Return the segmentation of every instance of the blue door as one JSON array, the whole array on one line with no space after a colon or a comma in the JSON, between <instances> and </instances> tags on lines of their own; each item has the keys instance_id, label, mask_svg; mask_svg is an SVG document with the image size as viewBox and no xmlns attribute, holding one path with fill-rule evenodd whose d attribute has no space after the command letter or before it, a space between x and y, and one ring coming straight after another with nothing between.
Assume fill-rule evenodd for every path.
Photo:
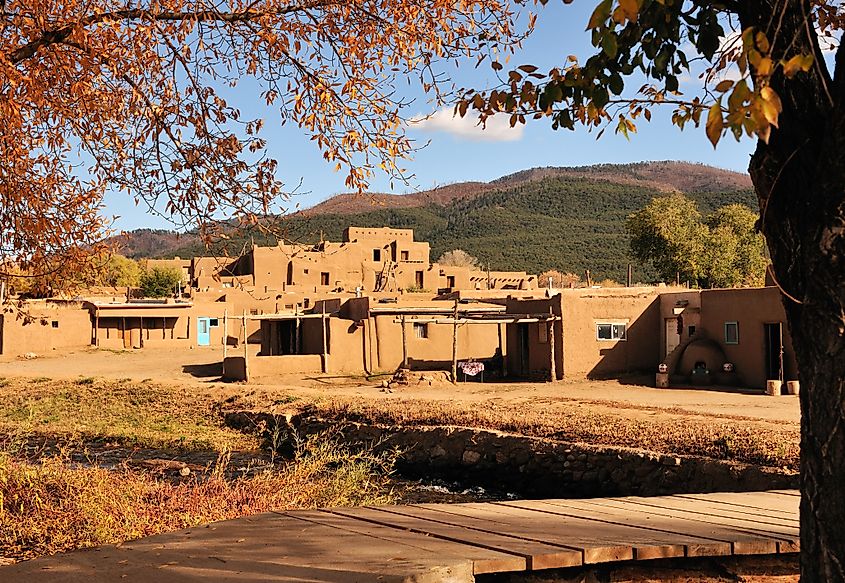
<instances>
[{"instance_id":1,"label":"blue door","mask_svg":"<svg viewBox=\"0 0 845 583\"><path fill-rule=\"evenodd\" d=\"M210 346L210 318L206 317L199 317L197 320L198 331L197 340L197 344L200 346Z\"/></svg>"}]
</instances>

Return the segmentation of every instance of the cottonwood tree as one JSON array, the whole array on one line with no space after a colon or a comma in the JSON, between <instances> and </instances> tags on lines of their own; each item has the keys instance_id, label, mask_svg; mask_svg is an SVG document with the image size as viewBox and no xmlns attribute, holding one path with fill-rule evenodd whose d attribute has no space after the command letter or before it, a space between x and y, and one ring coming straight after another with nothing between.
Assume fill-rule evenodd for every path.
<instances>
[{"instance_id":1,"label":"cottonwood tree","mask_svg":"<svg viewBox=\"0 0 845 583\"><path fill-rule=\"evenodd\" d=\"M749 168L760 206L759 228L765 236L795 344L801 379L801 568L803 581L845 581L845 334L845 49L837 40L845 26L845 13L837 0L601 0L586 25L595 53L583 63L573 56L546 73L529 64L506 72L499 62L492 63L502 76L502 86L480 94L470 90L456 108L462 114L472 107L488 115L509 114L514 125L531 117L548 118L553 128L610 127L626 135L636 130L636 123L663 109L679 127L702 124L714 147L725 135L758 140ZM682 75L700 76L702 88L691 95L680 92ZM832 49L834 66L828 67L823 50Z\"/></svg>"},{"instance_id":2,"label":"cottonwood tree","mask_svg":"<svg viewBox=\"0 0 845 583\"><path fill-rule=\"evenodd\" d=\"M755 231L756 213L743 204L731 204L718 209L706 218L702 217L695 202L682 194L674 193L667 196L655 197L642 209L632 214L626 222L626 229L631 237L630 245L631 253L640 263L651 266L663 280L689 282L698 287L729 287L763 285L767 263L764 250L764 237Z\"/></svg>"},{"instance_id":3,"label":"cottonwood tree","mask_svg":"<svg viewBox=\"0 0 845 583\"><path fill-rule=\"evenodd\" d=\"M219 217L252 225L276 209L274 202L288 191L277 177L279 163L266 152L262 131L265 121L251 112L269 107L279 112L277 121L298 125L333 166L344 172L349 189L363 189L376 169L399 174L397 163L413 149L403 130L401 82L415 77L437 100L443 87L437 60L481 55L489 44L513 43L513 15L505 0L147 0L3 0L0 11L0 264L28 272L57 272L85 259L107 232L108 222L102 215L103 195L122 190L152 212L162 213L182 227L197 226L206 237ZM236 92L240 102L253 98L249 112L241 112L231 101Z\"/></svg>"},{"instance_id":4,"label":"cottonwood tree","mask_svg":"<svg viewBox=\"0 0 845 583\"><path fill-rule=\"evenodd\" d=\"M480 269L480 263L478 259L466 252L460 249L457 249L445 252L437 259L436 263L446 266L465 267L472 269Z\"/></svg>"}]
</instances>

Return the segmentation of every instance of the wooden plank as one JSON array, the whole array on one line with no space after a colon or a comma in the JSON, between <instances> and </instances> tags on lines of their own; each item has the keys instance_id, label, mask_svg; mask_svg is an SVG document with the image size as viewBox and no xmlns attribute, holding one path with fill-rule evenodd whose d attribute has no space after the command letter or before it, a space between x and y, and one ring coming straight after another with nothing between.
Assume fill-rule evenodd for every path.
<instances>
[{"instance_id":1,"label":"wooden plank","mask_svg":"<svg viewBox=\"0 0 845 583\"><path fill-rule=\"evenodd\" d=\"M689 534L722 540L731 544L730 552L734 554L769 554L777 552L779 543L791 541L791 538L779 540L768 531L750 529L744 524L737 524L705 514L692 514L663 506L659 504L647 505L636 503L643 499L633 498L629 499L598 499L578 502L562 501L566 505L552 504L561 508L568 508L571 513L578 504L587 505L586 512L596 512L598 508L613 508L621 512L629 512L633 516L639 515L647 520L664 528ZM687 556L708 556L709 548L687 547Z\"/></svg>"},{"instance_id":2,"label":"wooden plank","mask_svg":"<svg viewBox=\"0 0 845 583\"><path fill-rule=\"evenodd\" d=\"M612 500L602 500L602 503L612 504L614 502L636 511L642 511L662 516L675 517L688 523L701 523L717 526L725 532L725 537L732 542L732 554L772 554L778 551L779 542L785 542L792 543L797 540L797 536L790 534L786 535L775 533L742 520L716 516L711 513L698 511L690 511L682 506L672 506L659 500L657 504L644 502L645 498L623 498Z\"/></svg>"},{"instance_id":3,"label":"wooden plank","mask_svg":"<svg viewBox=\"0 0 845 583\"><path fill-rule=\"evenodd\" d=\"M119 547L108 546L89 551L58 555L1 568L0 577L3 581L32 580L41 583L67 583L71 581L138 583L180 583L203 580L218 583L242 583L246 581L284 583L320 582L325 583L360 583L366 581L397 583L440 583L454 579L457 583L472 583L474 579L470 561L453 561L436 553L394 542L375 539L324 525L314 524L288 516L267 513L156 536L125 543Z\"/></svg>"},{"instance_id":4,"label":"wooden plank","mask_svg":"<svg viewBox=\"0 0 845 583\"><path fill-rule=\"evenodd\" d=\"M550 521L552 531L556 530L571 544L578 543L585 551L585 562L600 562L586 559L591 547L627 543L632 549L632 558L638 560L687 556L687 548L698 549L692 556L718 556L731 553L729 542L700 534L660 528L645 521L626 521L611 511L603 514L595 511L574 510L552 505L542 501L514 501L494 504L501 509L521 513L515 515L519 520L542 523ZM526 512L536 514L525 517Z\"/></svg>"},{"instance_id":5,"label":"wooden plank","mask_svg":"<svg viewBox=\"0 0 845 583\"><path fill-rule=\"evenodd\" d=\"M694 494L677 496L682 499L715 502L732 506L735 510L740 510L760 516L761 515L773 517L797 517L799 513L800 498L784 496L776 493L762 492L752 496L742 493Z\"/></svg>"},{"instance_id":6,"label":"wooden plank","mask_svg":"<svg viewBox=\"0 0 845 583\"><path fill-rule=\"evenodd\" d=\"M493 573L520 570L524 567L524 560L512 555L473 545L468 545L429 536L406 530L402 530L322 510L289 512L285 515L370 538L373 545L378 545L385 541L420 549L426 555L433 553L440 557L458 562L468 560L472 562L474 574Z\"/></svg>"},{"instance_id":7,"label":"wooden plank","mask_svg":"<svg viewBox=\"0 0 845 583\"><path fill-rule=\"evenodd\" d=\"M510 571L520 571L561 566L573 566L573 549L569 549L522 540L512 537L465 528L460 526L416 518L390 512L386 509L393 507L381 507L377 508L360 508L335 510L331 512L373 522L381 525L436 537L457 543L476 546L513 555L515 559L514 566Z\"/></svg>"},{"instance_id":8,"label":"wooden plank","mask_svg":"<svg viewBox=\"0 0 845 583\"><path fill-rule=\"evenodd\" d=\"M730 538L714 526L681 520L674 517L662 516L618 506L612 506L591 501L572 501L571 512L561 511L556 508L551 508L547 510L561 515L582 516L587 519L615 524L625 527L632 527L665 534L675 543L683 547L677 556L697 557L730 555L732 551ZM635 546L636 558L646 558L647 552L638 552ZM520 503L498 503L502 504L515 505Z\"/></svg>"}]
</instances>

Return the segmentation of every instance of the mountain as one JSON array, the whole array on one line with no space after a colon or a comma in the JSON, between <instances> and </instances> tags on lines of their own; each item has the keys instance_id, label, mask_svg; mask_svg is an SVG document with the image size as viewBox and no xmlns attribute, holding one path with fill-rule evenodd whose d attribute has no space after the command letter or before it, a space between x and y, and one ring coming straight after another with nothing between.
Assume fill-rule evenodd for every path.
<instances>
[{"instance_id":1,"label":"mountain","mask_svg":"<svg viewBox=\"0 0 845 583\"><path fill-rule=\"evenodd\" d=\"M364 197L363 202L370 205L374 210L388 208L416 208L432 204L447 205L457 200L476 197L488 192L515 187L527 183L554 177L583 178L648 188L662 192L717 192L753 189L749 175L699 164L683 162L662 161L627 164L607 164L578 167L557 167L535 168L508 175L487 183L481 182L463 182L444 186L420 192L401 195L380 193L370 193ZM306 215L323 214L357 214L361 212L362 196L353 194L339 194L301 212Z\"/></svg>"},{"instance_id":2,"label":"mountain","mask_svg":"<svg viewBox=\"0 0 845 583\"><path fill-rule=\"evenodd\" d=\"M623 279L630 259L624 223L627 216L646 205L652 197L679 190L698 202L701 212L708 213L723 205L738 202L757 208L749 176L698 164L678 162L648 162L635 164L558 168L535 168L508 175L488 183L472 182L455 184L415 194L338 195L311 208L283 218L278 227L287 239L303 242L315 242L322 238L339 241L346 226L414 228L416 239L430 241L432 260L447 250L461 248L496 270L521 270L538 273L550 268L583 274L589 268L594 279ZM172 247L173 239L164 239L161 245L144 245L157 249L156 256L189 256L206 252L199 243L188 235L181 246ZM264 234L254 233L247 235L258 244L274 244ZM636 270L637 280L646 281L653 276L648 270ZM243 236L234 238L236 253L243 245ZM132 244L126 248L136 251L142 246ZM153 236L144 231L144 241Z\"/></svg>"}]
</instances>

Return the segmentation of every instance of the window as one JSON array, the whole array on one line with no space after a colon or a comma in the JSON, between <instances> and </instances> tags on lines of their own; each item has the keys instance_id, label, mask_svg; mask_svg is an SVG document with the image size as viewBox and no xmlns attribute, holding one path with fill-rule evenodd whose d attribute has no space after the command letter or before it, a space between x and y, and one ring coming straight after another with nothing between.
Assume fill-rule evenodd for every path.
<instances>
[{"instance_id":1,"label":"window","mask_svg":"<svg viewBox=\"0 0 845 583\"><path fill-rule=\"evenodd\" d=\"M250 315L254 315L252 316L259 315L261 312L261 310L257 308L251 308L250 311Z\"/></svg>"},{"instance_id":2,"label":"window","mask_svg":"<svg viewBox=\"0 0 845 583\"><path fill-rule=\"evenodd\" d=\"M400 257L401 261L408 261L409 259L409 251L401 251L400 253Z\"/></svg>"},{"instance_id":3,"label":"window","mask_svg":"<svg viewBox=\"0 0 845 583\"><path fill-rule=\"evenodd\" d=\"M321 272L320 277L320 284L324 286L326 286L330 285L330 274L327 272Z\"/></svg>"},{"instance_id":4,"label":"window","mask_svg":"<svg viewBox=\"0 0 845 583\"><path fill-rule=\"evenodd\" d=\"M626 340L626 324L616 323L596 323L596 334L597 340L607 341L618 340Z\"/></svg>"},{"instance_id":5,"label":"window","mask_svg":"<svg viewBox=\"0 0 845 583\"><path fill-rule=\"evenodd\" d=\"M692 337L693 336L695 335L696 330L696 326L690 325L692 326L688 326L688 336Z\"/></svg>"},{"instance_id":6,"label":"window","mask_svg":"<svg viewBox=\"0 0 845 583\"><path fill-rule=\"evenodd\" d=\"M380 262L381 260L381 250L379 249L373 249L373 261L376 262Z\"/></svg>"},{"instance_id":7,"label":"window","mask_svg":"<svg viewBox=\"0 0 845 583\"><path fill-rule=\"evenodd\" d=\"M216 318L213 318L209 319L209 326L212 327L218 327L219 325L219 320Z\"/></svg>"},{"instance_id":8,"label":"window","mask_svg":"<svg viewBox=\"0 0 845 583\"><path fill-rule=\"evenodd\" d=\"M446 279L448 288L454 288L455 286L455 276L447 276Z\"/></svg>"},{"instance_id":9,"label":"window","mask_svg":"<svg viewBox=\"0 0 845 583\"><path fill-rule=\"evenodd\" d=\"M423 339L428 338L428 323L414 323L413 326L415 337L419 339Z\"/></svg>"},{"instance_id":10,"label":"window","mask_svg":"<svg viewBox=\"0 0 845 583\"><path fill-rule=\"evenodd\" d=\"M739 343L739 339L738 322L725 322L724 327L724 332L725 344L735 345Z\"/></svg>"},{"instance_id":11,"label":"window","mask_svg":"<svg viewBox=\"0 0 845 583\"><path fill-rule=\"evenodd\" d=\"M59 322L54 320L51 323L52 328L59 328Z\"/></svg>"}]
</instances>

